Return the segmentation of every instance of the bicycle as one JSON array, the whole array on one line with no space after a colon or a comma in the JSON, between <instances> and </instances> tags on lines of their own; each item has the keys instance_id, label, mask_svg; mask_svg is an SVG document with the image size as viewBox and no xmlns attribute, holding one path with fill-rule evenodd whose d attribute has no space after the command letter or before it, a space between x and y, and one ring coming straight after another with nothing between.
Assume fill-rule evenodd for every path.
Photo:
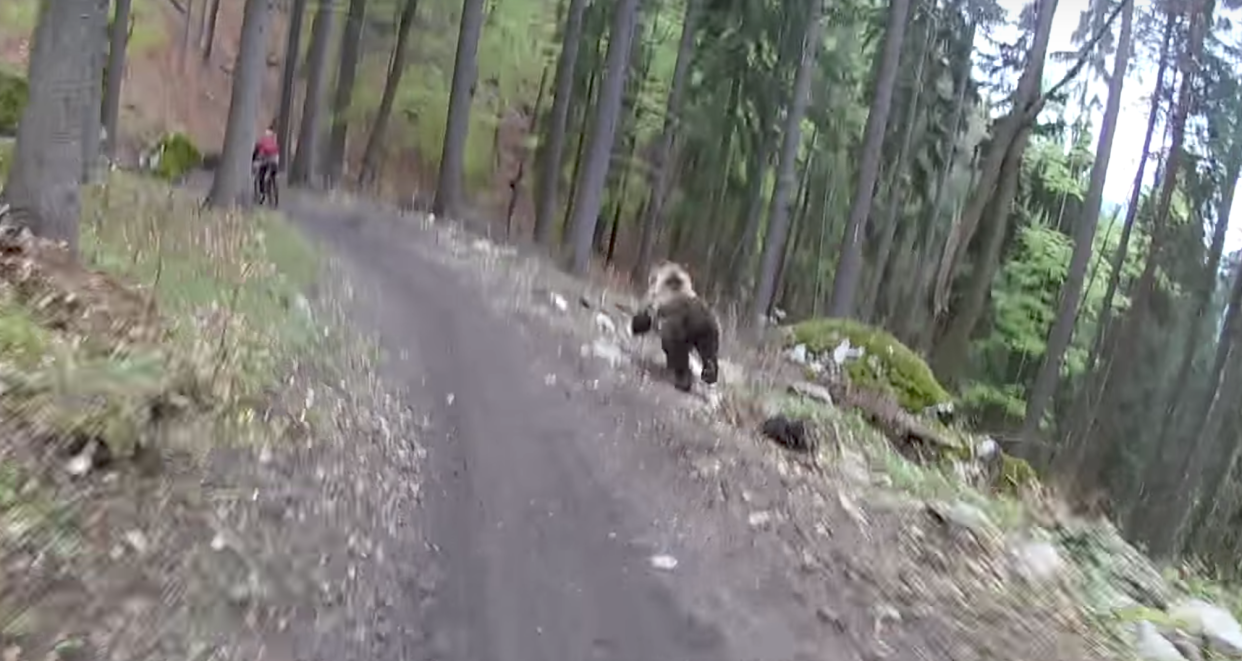
<instances>
[{"instance_id":1,"label":"bicycle","mask_svg":"<svg viewBox=\"0 0 1242 661\"><path fill-rule=\"evenodd\" d=\"M254 168L253 180L255 204L266 205L272 208L277 208L279 204L279 192L276 177L276 169L275 165L269 165L265 168L261 163Z\"/></svg>"}]
</instances>

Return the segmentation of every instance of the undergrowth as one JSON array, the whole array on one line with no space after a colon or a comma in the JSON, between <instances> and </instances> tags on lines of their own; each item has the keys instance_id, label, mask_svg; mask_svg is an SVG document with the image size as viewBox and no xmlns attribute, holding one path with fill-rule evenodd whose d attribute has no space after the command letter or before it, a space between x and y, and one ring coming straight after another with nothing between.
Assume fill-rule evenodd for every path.
<instances>
[{"instance_id":1,"label":"undergrowth","mask_svg":"<svg viewBox=\"0 0 1242 661\"><path fill-rule=\"evenodd\" d=\"M153 293L178 353L208 357L225 400L246 400L260 395L277 377L283 362L307 351L316 338L316 326L298 299L317 274L317 257L309 243L276 216L262 212L247 214L202 210L196 197L138 177L115 173L106 186L96 187L86 196L81 255L90 265L138 284Z\"/></svg>"}]
</instances>

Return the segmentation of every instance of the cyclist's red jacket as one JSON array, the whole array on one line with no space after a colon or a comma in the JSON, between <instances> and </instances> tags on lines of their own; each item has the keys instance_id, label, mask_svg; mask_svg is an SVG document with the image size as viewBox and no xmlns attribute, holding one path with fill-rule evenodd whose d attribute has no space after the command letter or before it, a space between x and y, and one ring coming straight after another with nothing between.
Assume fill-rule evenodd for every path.
<instances>
[{"instance_id":1,"label":"cyclist's red jacket","mask_svg":"<svg viewBox=\"0 0 1242 661\"><path fill-rule=\"evenodd\" d=\"M258 140L255 145L254 154L255 157L262 156L272 158L279 155L280 150L275 136L263 135Z\"/></svg>"}]
</instances>

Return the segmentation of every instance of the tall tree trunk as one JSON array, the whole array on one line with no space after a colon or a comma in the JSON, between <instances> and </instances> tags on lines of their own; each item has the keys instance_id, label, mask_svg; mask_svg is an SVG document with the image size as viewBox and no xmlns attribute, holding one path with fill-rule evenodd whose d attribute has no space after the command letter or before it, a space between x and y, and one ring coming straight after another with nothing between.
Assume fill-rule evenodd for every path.
<instances>
[{"instance_id":1,"label":"tall tree trunk","mask_svg":"<svg viewBox=\"0 0 1242 661\"><path fill-rule=\"evenodd\" d=\"M221 2L221 0L210 0L210 4L207 14L207 23L205 32L203 36L203 62L206 63L210 62L214 47L215 35Z\"/></svg>"},{"instance_id":2,"label":"tall tree trunk","mask_svg":"<svg viewBox=\"0 0 1242 661\"><path fill-rule=\"evenodd\" d=\"M106 136L104 155L110 161L114 160L119 139L118 135L121 94L127 63L128 28L131 10L131 0L116 0L115 13L109 34L109 51L103 113L103 124Z\"/></svg>"},{"instance_id":3,"label":"tall tree trunk","mask_svg":"<svg viewBox=\"0 0 1242 661\"><path fill-rule=\"evenodd\" d=\"M1209 392L1207 405L1196 412L1197 416L1186 415L1185 406L1190 375L1195 352L1200 348L1207 318L1219 271L1219 267L1242 162L1242 140L1235 137L1228 156L1226 180L1231 182L1220 201L1207 265L1202 274L1202 280L1195 294L1196 308L1184 346L1178 373L1167 396L1168 404L1161 424L1160 443L1155 460L1148 464L1142 478L1145 489L1142 500L1132 509L1127 528L1149 541L1159 538L1169 525L1169 521L1157 521L1147 515L1152 503L1177 498L1172 492L1185 488L1186 482L1169 469L1201 442L1215 442L1213 435L1204 435L1204 426L1211 418L1211 402L1222 395L1216 392ZM1225 323L1208 383L1219 384L1235 333L1237 306L1231 293ZM1195 433L1187 435L1179 429L1188 429Z\"/></svg>"},{"instance_id":4,"label":"tall tree trunk","mask_svg":"<svg viewBox=\"0 0 1242 661\"><path fill-rule=\"evenodd\" d=\"M517 170L509 185L510 191L510 196L506 211L506 239L512 239L513 233L513 218L527 168L526 164L529 159L529 149L523 149L520 153ZM535 135L537 127L537 121L542 111L547 81L548 67L545 65L541 73L540 81L534 107L528 122L527 135Z\"/></svg>"},{"instance_id":5,"label":"tall tree trunk","mask_svg":"<svg viewBox=\"0 0 1242 661\"><path fill-rule=\"evenodd\" d=\"M752 155L752 163L747 176L747 204L742 222L742 228L726 278L728 282L726 290L729 295L738 297L739 301L745 296L744 287L748 285L747 276L751 269L753 256L764 214L764 184L779 135L777 131L767 131L763 137L758 151Z\"/></svg>"},{"instance_id":6,"label":"tall tree trunk","mask_svg":"<svg viewBox=\"0 0 1242 661\"><path fill-rule=\"evenodd\" d=\"M360 58L362 29L365 20L367 0L350 0L341 49L341 57L333 105L331 130L326 158L326 175L329 186L336 186L339 182L344 169L349 121L347 117L352 100L358 64Z\"/></svg>"},{"instance_id":7,"label":"tall tree trunk","mask_svg":"<svg viewBox=\"0 0 1242 661\"><path fill-rule=\"evenodd\" d=\"M1219 520L1219 507L1237 502L1227 496L1229 489L1236 477L1236 470L1242 454L1242 446L1235 441L1236 425L1231 431L1228 417L1238 418L1237 408L1226 404L1242 398L1242 367L1237 364L1242 358L1233 350L1227 356L1232 364L1227 380L1219 383L1212 396L1204 428L1216 432L1203 440L1211 445L1203 455L1213 459L1206 463L1196 492L1198 497L1192 504L1178 536L1178 549L1181 555L1194 554L1220 567L1228 567L1237 555L1237 541L1228 553L1219 552L1211 553L1195 544L1208 529L1208 524ZM1234 523L1231 519L1226 525L1232 528Z\"/></svg>"},{"instance_id":8,"label":"tall tree trunk","mask_svg":"<svg viewBox=\"0 0 1242 661\"><path fill-rule=\"evenodd\" d=\"M323 130L321 113L326 103L328 68L328 58L337 11L335 0L320 0L312 25L311 38L306 67L307 78L298 138L289 173L289 184L294 185L317 185L322 159L321 141Z\"/></svg>"},{"instance_id":9,"label":"tall tree trunk","mask_svg":"<svg viewBox=\"0 0 1242 661\"><path fill-rule=\"evenodd\" d=\"M547 246L551 241L558 198L557 192L561 177L562 157L567 130L570 105L572 100L576 67L582 35L583 16L587 5L587 0L571 0L569 5L563 30L561 51L557 63L554 98L548 129L548 143L543 153L536 198L536 213L534 237L539 244Z\"/></svg>"},{"instance_id":10,"label":"tall tree trunk","mask_svg":"<svg viewBox=\"0 0 1242 661\"><path fill-rule=\"evenodd\" d=\"M1151 157L1151 149L1162 100L1165 76L1167 72L1176 18L1176 14L1170 13L1166 17L1161 52L1156 74L1156 79L1149 106L1148 119L1142 149L1118 243L1110 262L1110 274L1106 284L1095 331L1085 367L1086 378L1080 394L1075 398L1061 449L1055 461L1054 472L1067 473L1071 467L1080 466L1088 441L1096 404L1107 380L1097 368L1104 346L1105 338L1110 336L1114 302L1118 289L1134 226L1141 202L1147 164Z\"/></svg>"},{"instance_id":11,"label":"tall tree trunk","mask_svg":"<svg viewBox=\"0 0 1242 661\"><path fill-rule=\"evenodd\" d=\"M947 239L933 294L933 312L939 318L947 308L949 289L958 265L998 187L1003 162L1008 158L1012 145L1020 131L1028 124L1026 117L1038 99L1047 50L1058 0L1042 0L1037 5L1036 22L1024 69L1012 97L1012 109L1005 115L992 122L990 129L991 138L979 172L979 180L972 192L964 212L954 225Z\"/></svg>"},{"instance_id":12,"label":"tall tree trunk","mask_svg":"<svg viewBox=\"0 0 1242 661\"><path fill-rule=\"evenodd\" d=\"M390 61L382 97L365 147L359 174L359 184L365 186L374 183L377 177L387 127L390 120L397 93L405 70L408 56L409 37L417 12L419 0L405 0L399 21L397 39Z\"/></svg>"},{"instance_id":13,"label":"tall tree trunk","mask_svg":"<svg viewBox=\"0 0 1242 661\"><path fill-rule=\"evenodd\" d=\"M915 127L920 120L924 85L923 74L926 61L939 25L937 16L932 16L926 28L922 46L915 54L917 60L905 114L901 127L899 149L893 164L893 181L890 187L889 202L884 221L880 228L881 238L868 287L859 316L864 322L872 323L883 283L888 281L885 274L889 271L891 250L898 231L906 200L906 177L907 163L915 132ZM903 243L907 243L909 239L903 239Z\"/></svg>"},{"instance_id":14,"label":"tall tree trunk","mask_svg":"<svg viewBox=\"0 0 1242 661\"><path fill-rule=\"evenodd\" d=\"M276 124L276 132L279 143L286 152L290 147L291 125L298 58L300 53L301 35L308 0L293 0L287 31L281 82L279 106ZM286 165L282 161L281 168Z\"/></svg>"},{"instance_id":15,"label":"tall tree trunk","mask_svg":"<svg viewBox=\"0 0 1242 661\"><path fill-rule=\"evenodd\" d=\"M654 48L642 49L643 40L637 35L649 24L647 43L654 44L656 30L660 23L659 16L663 0L652 0L651 13L639 15L631 45L629 59L632 75L627 75L626 85L622 95L622 111L616 132L621 138L621 148L628 156L618 163L619 167L610 167L609 178L604 187L614 205L613 224L597 221L593 238L594 249L599 255L606 256L608 236L616 234L611 228L622 219L620 211L628 188L636 148L634 128L641 122L644 109L640 101L654 55ZM601 216L603 211L601 202Z\"/></svg>"},{"instance_id":16,"label":"tall tree trunk","mask_svg":"<svg viewBox=\"0 0 1242 661\"><path fill-rule=\"evenodd\" d=\"M679 121L690 63L694 55L695 39L702 0L687 0L675 66L666 103L665 116L660 140L649 171L649 197L640 227L639 253L632 272L632 282L641 283L645 280L651 261L657 230L662 218L663 206L669 182L670 162Z\"/></svg>"},{"instance_id":17,"label":"tall tree trunk","mask_svg":"<svg viewBox=\"0 0 1242 661\"><path fill-rule=\"evenodd\" d=\"M978 263L965 284L961 304L954 309L944 326L944 330L932 353L931 364L936 375L950 384L954 384L968 358L969 342L978 319L982 316L996 271L999 267L1006 234L1008 230L1013 199L1018 187L1021 171L1021 163L1030 135L1030 128L1024 128L1019 133L1002 165L1001 178L986 215L987 224L975 238L980 247Z\"/></svg>"},{"instance_id":18,"label":"tall tree trunk","mask_svg":"<svg viewBox=\"0 0 1242 661\"><path fill-rule=\"evenodd\" d=\"M1147 301L1154 289L1156 270L1159 265L1173 196L1176 190L1184 153L1185 130L1189 117L1197 60L1202 48L1207 28L1206 0L1199 0L1190 5L1188 19L1190 23L1190 42L1180 59L1179 66L1182 76L1169 128L1172 141L1165 166L1152 225L1152 243L1142 273L1136 285L1133 300L1120 346L1127 349L1136 338L1146 312Z\"/></svg>"},{"instance_id":19,"label":"tall tree trunk","mask_svg":"<svg viewBox=\"0 0 1242 661\"><path fill-rule=\"evenodd\" d=\"M1134 288L1130 309L1118 331L1117 341L1110 344L1106 363L1113 364L1114 356L1131 356L1145 326L1149 306L1155 291L1156 271L1161 262L1168 237L1167 228L1171 204L1184 154L1185 129L1189 117L1197 60L1203 44L1207 27L1206 2L1199 0L1188 8L1190 43L1178 60L1182 76L1170 123L1171 143L1152 223L1150 248L1141 274ZM1093 482L1117 439L1112 434L1104 433L1102 439L1091 444L1087 460L1080 463L1082 479ZM1180 497L1153 504L1150 520L1167 523L1181 518L1179 511L1186 503ZM1105 383L1126 383L1130 375L1129 361L1116 362L1117 371L1109 374ZM1105 410L1112 411L1120 405L1120 389L1105 385L1103 389ZM1158 553L1168 549L1159 549L1153 541L1153 551ZM1172 539L1166 537L1163 541L1172 543Z\"/></svg>"},{"instance_id":20,"label":"tall tree trunk","mask_svg":"<svg viewBox=\"0 0 1242 661\"><path fill-rule=\"evenodd\" d=\"M1219 497L1222 484L1238 460L1239 445L1234 438L1221 438L1226 416L1235 409L1242 390L1242 358L1239 354L1237 329L1235 325L1235 337L1221 340L1226 348L1224 352L1224 367L1217 381L1211 386L1212 395L1198 433L1192 440L1193 445L1176 467L1171 478L1178 487L1168 492L1166 501L1153 501L1150 514L1145 519L1149 554L1154 558L1169 559L1178 551L1188 517L1194 507L1207 497Z\"/></svg>"},{"instance_id":21,"label":"tall tree trunk","mask_svg":"<svg viewBox=\"0 0 1242 661\"><path fill-rule=\"evenodd\" d=\"M477 48L483 21L484 0L464 0L458 38L444 142L439 167L439 176L432 210L438 215L457 216L460 212L462 203L465 154L470 122L471 108L477 74Z\"/></svg>"},{"instance_id":22,"label":"tall tree trunk","mask_svg":"<svg viewBox=\"0 0 1242 661\"><path fill-rule=\"evenodd\" d=\"M599 214L603 189L607 179L616 130L620 115L626 78L628 74L630 49L639 15L639 0L618 0L614 8L615 13L610 34L604 75L588 150L576 196L572 221L570 225L572 236L572 269L577 274L585 274L589 268L592 250L592 241Z\"/></svg>"},{"instance_id":23,"label":"tall tree trunk","mask_svg":"<svg viewBox=\"0 0 1242 661\"><path fill-rule=\"evenodd\" d=\"M1237 321L1242 303L1242 269L1236 269L1230 291L1224 326L1216 350L1208 382L1209 388L1206 400L1196 411L1199 415L1187 418L1195 421L1187 437L1191 443L1198 444L1216 439L1218 445L1222 440L1217 432L1225 409L1235 408L1228 403L1238 401L1240 385L1236 382L1242 374L1242 368L1236 363L1242 358L1237 349L1240 338ZM1201 491L1209 497L1201 498L1196 519L1201 519L1210 512L1203 512L1204 506L1210 504L1213 497L1220 497L1219 491L1224 479L1237 461L1237 450L1238 444L1234 443L1233 455L1228 462L1229 466L1217 475L1218 468L1209 468L1210 475L1202 475L1200 483L1207 486Z\"/></svg>"},{"instance_id":24,"label":"tall tree trunk","mask_svg":"<svg viewBox=\"0 0 1242 661\"><path fill-rule=\"evenodd\" d=\"M76 255L80 206L79 190L83 166L83 128L88 113L100 113L92 87L98 84L97 54L102 47L101 17L97 14L104 6L95 0L41 2L28 68L29 96L21 115L12 164L2 197L12 208L15 218L40 237L65 242Z\"/></svg>"},{"instance_id":25,"label":"tall tree trunk","mask_svg":"<svg viewBox=\"0 0 1242 661\"><path fill-rule=\"evenodd\" d=\"M266 34L270 11L270 0L246 0L238 56L235 64L228 118L220 165L216 170L212 186L208 196L208 204L217 207L227 207L248 199L253 189L250 185L250 168L252 148L255 136L255 121L260 111L263 74L265 70L267 49Z\"/></svg>"},{"instance_id":26,"label":"tall tree trunk","mask_svg":"<svg viewBox=\"0 0 1242 661\"><path fill-rule=\"evenodd\" d=\"M883 143L904 37L910 0L890 0L884 46L876 80L875 94L868 116L856 188L843 239L834 279L828 316L846 319L855 315L855 298L862 267L862 243L872 203ZM900 203L896 198L891 203Z\"/></svg>"},{"instance_id":27,"label":"tall tree trunk","mask_svg":"<svg viewBox=\"0 0 1242 661\"><path fill-rule=\"evenodd\" d=\"M1045 411L1055 392L1064 355L1071 342L1087 269L1090 262L1110 160L1125 78L1128 66L1133 18L1133 0L1124 0L1121 28L1114 59L1113 70L1109 78L1109 89L1089 185L1082 208L1082 215L1076 226L1074 245L1066 278L1062 288L1058 314L1049 333L1043 363L1028 394L1022 435L1032 439L1038 432Z\"/></svg>"},{"instance_id":28,"label":"tall tree trunk","mask_svg":"<svg viewBox=\"0 0 1242 661\"><path fill-rule=\"evenodd\" d=\"M758 323L770 307L774 296L778 268L789 226L790 213L789 197L795 184L795 170L801 139L801 127L810 99L810 87L815 69L819 44L822 40L821 27L823 7L821 2L813 1L808 4L809 9L802 41L800 60L795 75L792 96L785 123L776 183L773 190L769 208L768 228L759 275L753 296L749 324Z\"/></svg>"},{"instance_id":29,"label":"tall tree trunk","mask_svg":"<svg viewBox=\"0 0 1242 661\"><path fill-rule=\"evenodd\" d=\"M189 53L191 49L194 0L186 0L186 6L185 17L182 26L182 31L179 49L179 67L183 73L186 69Z\"/></svg>"},{"instance_id":30,"label":"tall tree trunk","mask_svg":"<svg viewBox=\"0 0 1242 661\"><path fill-rule=\"evenodd\" d=\"M559 241L563 244L570 240L570 233L567 229L572 218L580 180L580 174L588 138L587 134L590 127L589 119L597 102L596 85L599 78L594 69L588 77L587 88L582 104L582 115L580 119L577 143L570 180L571 184L567 199L568 200L562 222L563 231Z\"/></svg>"},{"instance_id":31,"label":"tall tree trunk","mask_svg":"<svg viewBox=\"0 0 1242 661\"><path fill-rule=\"evenodd\" d=\"M1170 427L1182 418L1183 407L1189 390L1188 386L1194 360L1194 356L1202 341L1216 285L1230 221L1231 211L1242 169L1242 139L1235 137L1226 161L1226 181L1232 183L1225 189L1216 214L1216 221L1210 246L1208 262L1202 273L1202 279L1195 293L1196 305L1184 346L1178 373L1169 392L1169 402L1159 438L1168 438L1171 432Z\"/></svg>"},{"instance_id":32,"label":"tall tree trunk","mask_svg":"<svg viewBox=\"0 0 1242 661\"><path fill-rule=\"evenodd\" d=\"M104 73L109 43L107 22L111 0L92 0L97 6L90 9L97 22L96 28L98 35L90 41L93 56L92 67L94 79L91 85L90 111L85 114L83 128L83 164L82 179L83 183L92 183L98 170L101 141Z\"/></svg>"}]
</instances>

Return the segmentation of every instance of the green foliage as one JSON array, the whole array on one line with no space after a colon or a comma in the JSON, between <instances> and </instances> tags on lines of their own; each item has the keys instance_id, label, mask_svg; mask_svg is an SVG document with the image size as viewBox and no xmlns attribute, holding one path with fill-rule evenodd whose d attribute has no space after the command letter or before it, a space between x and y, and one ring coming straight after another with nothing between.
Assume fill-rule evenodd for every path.
<instances>
[{"instance_id":1,"label":"green foliage","mask_svg":"<svg viewBox=\"0 0 1242 661\"><path fill-rule=\"evenodd\" d=\"M89 189L84 199L85 217L95 221L83 221L82 253L92 266L135 282L151 284L178 354L189 356L213 375L216 396L226 402L241 402L260 395L277 378L283 362L308 351L316 336L312 320L294 304L298 294L318 273L317 255L306 240L277 216L262 213L250 215L201 211L194 196L171 190L154 181L113 173L106 185Z\"/></svg>"},{"instance_id":2,"label":"green foliage","mask_svg":"<svg viewBox=\"0 0 1242 661\"><path fill-rule=\"evenodd\" d=\"M156 175L168 181L176 181L192 170L198 167L202 161L202 154L189 138L185 134L178 132L163 135L156 144L154 150L159 156L158 164L155 170Z\"/></svg>"},{"instance_id":3,"label":"green foliage","mask_svg":"<svg viewBox=\"0 0 1242 661\"><path fill-rule=\"evenodd\" d=\"M852 346L861 347L866 354L850 361L845 365L852 382L892 394L903 407L911 411L920 411L930 405L950 401L950 395L938 382L927 364L916 354L887 332L854 321L824 318L801 322L792 328L793 343L806 345L814 354L828 354L847 338Z\"/></svg>"},{"instance_id":4,"label":"green foliage","mask_svg":"<svg viewBox=\"0 0 1242 661\"><path fill-rule=\"evenodd\" d=\"M0 139L0 181L7 177L14 149L14 142L6 139Z\"/></svg>"},{"instance_id":5,"label":"green foliage","mask_svg":"<svg viewBox=\"0 0 1242 661\"><path fill-rule=\"evenodd\" d=\"M492 172L494 131L497 124L507 111L524 103L533 105L544 66L549 66L544 105L549 105L555 69L555 45L554 4L548 0L511 0L506 2L489 3L478 50L478 74L466 151L466 180L476 186L486 183ZM442 147L450 93L461 3L440 1L421 4L410 65L404 73L395 108L394 137L414 149L428 166L437 167ZM382 84L376 84L374 93L365 93L365 86L360 85L360 94L351 105L351 114L370 116L378 105ZM381 81L384 67L375 66L366 77ZM403 117L409 122L403 125L399 120Z\"/></svg>"},{"instance_id":6,"label":"green foliage","mask_svg":"<svg viewBox=\"0 0 1242 661\"><path fill-rule=\"evenodd\" d=\"M28 83L24 77L6 71L0 67L0 135L15 135L21 119L22 112L27 102L29 93Z\"/></svg>"},{"instance_id":7,"label":"green foliage","mask_svg":"<svg viewBox=\"0 0 1242 661\"><path fill-rule=\"evenodd\" d=\"M1026 460L1006 454L1002 454L1001 479L1001 487L1007 491L1017 493L1022 489L1038 482L1038 475L1030 464Z\"/></svg>"},{"instance_id":8,"label":"green foliage","mask_svg":"<svg viewBox=\"0 0 1242 661\"><path fill-rule=\"evenodd\" d=\"M0 370L5 366L21 369L31 369L38 365L48 350L48 338L46 333L26 310L9 300L0 300Z\"/></svg>"},{"instance_id":9,"label":"green foliage","mask_svg":"<svg viewBox=\"0 0 1242 661\"><path fill-rule=\"evenodd\" d=\"M169 392L171 374L163 357L154 353L142 353L102 356L93 356L82 348L54 343L38 369L13 375L2 402L7 413L32 420L46 433L67 437L75 436L99 439L119 456L129 456L142 440L145 429L150 425L151 403Z\"/></svg>"}]
</instances>

